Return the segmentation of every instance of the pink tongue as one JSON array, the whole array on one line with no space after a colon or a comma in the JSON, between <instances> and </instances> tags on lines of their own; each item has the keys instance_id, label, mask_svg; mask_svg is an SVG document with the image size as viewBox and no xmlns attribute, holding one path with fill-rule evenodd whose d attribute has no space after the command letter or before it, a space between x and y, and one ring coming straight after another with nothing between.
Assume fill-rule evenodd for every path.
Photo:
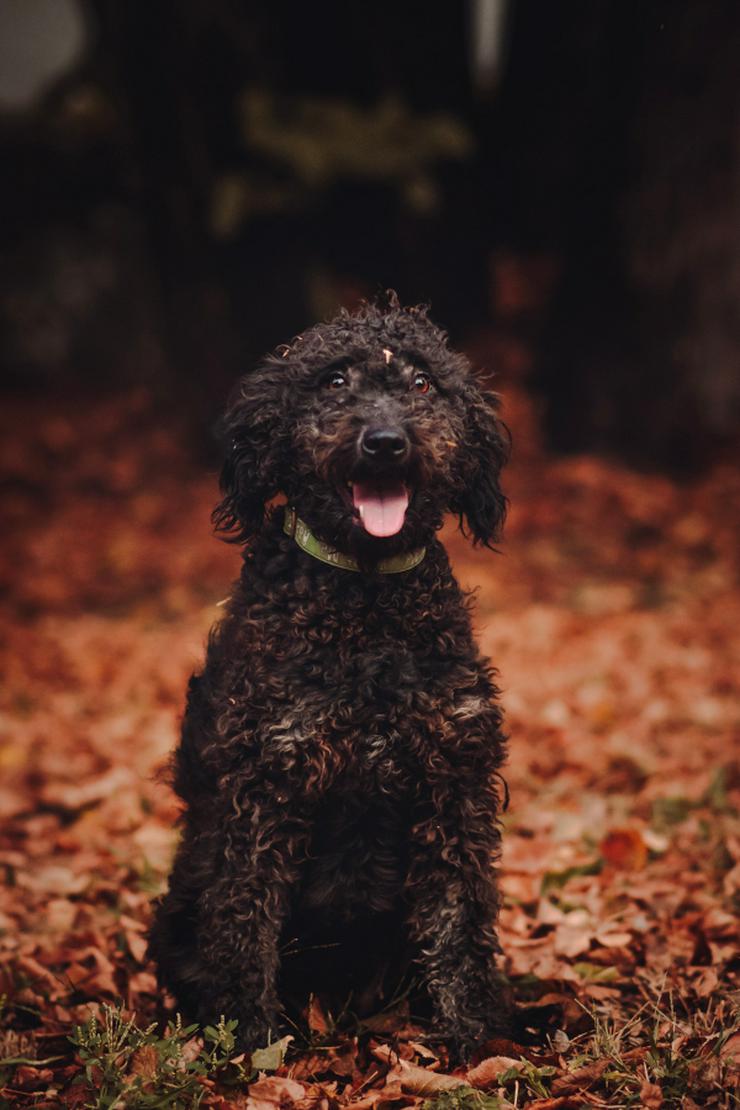
<instances>
[{"instance_id":1,"label":"pink tongue","mask_svg":"<svg viewBox=\"0 0 740 1110\"><path fill-rule=\"evenodd\" d=\"M394 535L400 531L403 526L409 499L405 487L401 484L393 486L380 487L371 483L357 482L352 485L354 505L358 509L361 521L366 531L375 537L386 537Z\"/></svg>"}]
</instances>

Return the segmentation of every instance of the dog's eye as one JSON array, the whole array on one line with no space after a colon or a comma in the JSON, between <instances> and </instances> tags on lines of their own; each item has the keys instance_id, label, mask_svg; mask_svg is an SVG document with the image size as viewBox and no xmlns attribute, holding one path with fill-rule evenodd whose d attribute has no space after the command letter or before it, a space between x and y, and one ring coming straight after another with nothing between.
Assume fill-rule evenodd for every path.
<instances>
[{"instance_id":1,"label":"dog's eye","mask_svg":"<svg viewBox=\"0 0 740 1110\"><path fill-rule=\"evenodd\" d=\"M334 390L342 389L347 383L347 378L343 373L337 372L333 372L328 378L325 383L327 388Z\"/></svg>"},{"instance_id":2,"label":"dog's eye","mask_svg":"<svg viewBox=\"0 0 740 1110\"><path fill-rule=\"evenodd\" d=\"M432 385L431 380L425 373L417 372L412 379L412 389L419 393L428 393L430 390Z\"/></svg>"}]
</instances>

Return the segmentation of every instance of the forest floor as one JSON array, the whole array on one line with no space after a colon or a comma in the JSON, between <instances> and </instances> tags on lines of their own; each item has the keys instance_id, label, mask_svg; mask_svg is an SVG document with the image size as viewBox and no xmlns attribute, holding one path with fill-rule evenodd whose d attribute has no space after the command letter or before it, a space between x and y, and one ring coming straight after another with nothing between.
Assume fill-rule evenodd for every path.
<instances>
[{"instance_id":1,"label":"forest floor","mask_svg":"<svg viewBox=\"0 0 740 1110\"><path fill-rule=\"evenodd\" d=\"M521 1108L737 1106L740 1053L737 926L740 874L738 717L740 472L727 465L688 485L639 474L590 456L557 461L541 452L532 404L513 389L505 410L517 445L507 484L512 506L501 555L472 550L450 526L445 536L460 580L476 589L480 644L500 671L511 744L502 870L504 969L534 1034L524 1044L502 1039L483 1045L471 1068L454 1069L403 1002L356 1028L338 1029L317 1000L293 1037L249 1058L235 1054L228 1024L215 1029L155 1028L156 982L144 954L151 899L162 890L176 839L177 806L161 771L176 741L187 676L202 660L206 635L238 570L238 552L213 538L208 520L216 491L214 475L192 462L181 434L164 426L142 394L80 405L8 403L0 417L0 464L7 529L0 564L0 815L0 1106L79 1107L248 1107L255 1110L424 1106L424 1110Z\"/></svg>"}]
</instances>

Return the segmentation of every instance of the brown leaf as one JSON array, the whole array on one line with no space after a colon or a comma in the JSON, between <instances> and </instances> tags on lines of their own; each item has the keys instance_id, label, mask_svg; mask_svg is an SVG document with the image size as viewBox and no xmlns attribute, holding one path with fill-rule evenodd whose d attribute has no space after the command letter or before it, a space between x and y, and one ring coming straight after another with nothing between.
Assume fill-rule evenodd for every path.
<instances>
[{"instance_id":1,"label":"brown leaf","mask_svg":"<svg viewBox=\"0 0 740 1110\"><path fill-rule=\"evenodd\" d=\"M378 1033L398 1033L399 1027L407 1021L409 1016L409 1005L407 999L403 999L398 1005L389 1010L363 1018L363 1026L370 1031Z\"/></svg>"},{"instance_id":2,"label":"brown leaf","mask_svg":"<svg viewBox=\"0 0 740 1110\"><path fill-rule=\"evenodd\" d=\"M307 1022L309 1027L312 1031L323 1035L329 1032L330 1026L328 1021L324 1013L322 1005L317 996L313 995L310 1000L307 1015Z\"/></svg>"},{"instance_id":3,"label":"brown leaf","mask_svg":"<svg viewBox=\"0 0 740 1110\"><path fill-rule=\"evenodd\" d=\"M31 981L34 987L39 990L48 989L51 997L59 997L60 987L59 977L47 968L32 956L20 955L17 960L17 966Z\"/></svg>"},{"instance_id":4,"label":"brown leaf","mask_svg":"<svg viewBox=\"0 0 740 1110\"><path fill-rule=\"evenodd\" d=\"M65 898L54 898L49 900L45 909L43 921L43 927L46 932L50 933L65 934L71 929L77 915L78 907L72 902Z\"/></svg>"},{"instance_id":5,"label":"brown leaf","mask_svg":"<svg viewBox=\"0 0 740 1110\"><path fill-rule=\"evenodd\" d=\"M156 995L158 990L156 977L152 972L146 971L140 971L130 976L128 980L129 993L136 994L145 994Z\"/></svg>"},{"instance_id":6,"label":"brown leaf","mask_svg":"<svg viewBox=\"0 0 740 1110\"><path fill-rule=\"evenodd\" d=\"M600 852L603 859L613 867L621 870L634 871L641 870L645 867L648 857L648 848L640 832L633 828L612 829L602 840L600 844Z\"/></svg>"},{"instance_id":7,"label":"brown leaf","mask_svg":"<svg viewBox=\"0 0 740 1110\"><path fill-rule=\"evenodd\" d=\"M119 991L115 979L115 966L109 958L98 948L94 946L89 946L76 953L76 960L68 966L65 972L65 976L75 987L79 987L89 994L109 994L117 997ZM84 966L91 963L92 967Z\"/></svg>"},{"instance_id":8,"label":"brown leaf","mask_svg":"<svg viewBox=\"0 0 740 1110\"><path fill-rule=\"evenodd\" d=\"M388 1087L370 1090L364 1095L348 1104L351 1110L372 1110L379 1105L386 1106L398 1103L408 1104L408 1096L398 1088Z\"/></svg>"},{"instance_id":9,"label":"brown leaf","mask_svg":"<svg viewBox=\"0 0 740 1110\"><path fill-rule=\"evenodd\" d=\"M246 1107L250 1110L275 1110L276 1107L288 1106L306 1096L306 1087L287 1077L268 1075L249 1085Z\"/></svg>"},{"instance_id":10,"label":"brown leaf","mask_svg":"<svg viewBox=\"0 0 740 1110\"><path fill-rule=\"evenodd\" d=\"M111 796L134 781L132 771L122 766L114 766L101 776L81 781L63 782L53 782L48 784L42 793L42 798L45 804L59 807L73 812L95 804Z\"/></svg>"},{"instance_id":11,"label":"brown leaf","mask_svg":"<svg viewBox=\"0 0 740 1110\"><path fill-rule=\"evenodd\" d=\"M726 1062L732 1060L740 1065L740 1031L732 1035L722 1046L719 1053L721 1059Z\"/></svg>"},{"instance_id":12,"label":"brown leaf","mask_svg":"<svg viewBox=\"0 0 740 1110\"><path fill-rule=\"evenodd\" d=\"M622 1060L627 1063L632 1063L637 1061L641 1061L649 1054L650 1048L646 1045L642 1045L622 1053Z\"/></svg>"},{"instance_id":13,"label":"brown leaf","mask_svg":"<svg viewBox=\"0 0 740 1110\"><path fill-rule=\"evenodd\" d=\"M403 1091L410 1094L427 1094L455 1088L466 1085L466 1079L431 1071L402 1059L387 1045L377 1045L371 1051L377 1059L393 1065L386 1078L386 1083L390 1085L397 1081Z\"/></svg>"},{"instance_id":14,"label":"brown leaf","mask_svg":"<svg viewBox=\"0 0 740 1110\"><path fill-rule=\"evenodd\" d=\"M717 989L719 985L719 977L714 967L704 967L699 970L698 973L691 976L691 981L698 997L703 998L711 997Z\"/></svg>"},{"instance_id":15,"label":"brown leaf","mask_svg":"<svg viewBox=\"0 0 740 1110\"><path fill-rule=\"evenodd\" d=\"M584 954L589 950L594 933L593 928L589 925L576 925L565 922L557 926L553 940L553 946L557 955L569 958Z\"/></svg>"},{"instance_id":16,"label":"brown leaf","mask_svg":"<svg viewBox=\"0 0 740 1110\"><path fill-rule=\"evenodd\" d=\"M48 1068L44 1068L27 1065L21 1065L16 1067L13 1079L13 1085L18 1088L25 1091L38 1090L41 1086L45 1086L53 1080L53 1072Z\"/></svg>"},{"instance_id":17,"label":"brown leaf","mask_svg":"<svg viewBox=\"0 0 740 1110\"><path fill-rule=\"evenodd\" d=\"M21 884L36 892L58 895L73 895L82 893L90 885L91 877L88 873L74 871L72 868L50 862L18 877Z\"/></svg>"},{"instance_id":18,"label":"brown leaf","mask_svg":"<svg viewBox=\"0 0 740 1110\"><path fill-rule=\"evenodd\" d=\"M433 1069L439 1066L440 1061L438 1053L423 1043L418 1041L410 1040L407 1046L418 1056L431 1062L426 1067Z\"/></svg>"},{"instance_id":19,"label":"brown leaf","mask_svg":"<svg viewBox=\"0 0 740 1110\"><path fill-rule=\"evenodd\" d=\"M610 1060L602 1059L593 1062L557 1078L552 1083L552 1095L560 1095L573 1094L580 1090L591 1086L600 1079L609 1066Z\"/></svg>"},{"instance_id":20,"label":"brown leaf","mask_svg":"<svg viewBox=\"0 0 740 1110\"><path fill-rule=\"evenodd\" d=\"M148 944L147 938L136 932L125 928L124 933L127 946L132 956L137 963L145 963Z\"/></svg>"},{"instance_id":21,"label":"brown leaf","mask_svg":"<svg viewBox=\"0 0 740 1110\"><path fill-rule=\"evenodd\" d=\"M467 1084L464 1079L423 1068L405 1061L399 1061L398 1065L389 1073L388 1081L398 1080L403 1091L412 1094L428 1095L442 1091L454 1089Z\"/></svg>"},{"instance_id":22,"label":"brown leaf","mask_svg":"<svg viewBox=\"0 0 740 1110\"><path fill-rule=\"evenodd\" d=\"M323 1072L330 1072L334 1075L351 1079L359 1077L357 1058L357 1044L351 1041L327 1052L324 1059Z\"/></svg>"},{"instance_id":23,"label":"brown leaf","mask_svg":"<svg viewBox=\"0 0 740 1110\"><path fill-rule=\"evenodd\" d=\"M151 1080L155 1077L158 1065L158 1054L154 1045L144 1044L135 1050L131 1058L130 1071L132 1075L138 1076L147 1081Z\"/></svg>"},{"instance_id":24,"label":"brown leaf","mask_svg":"<svg viewBox=\"0 0 740 1110\"><path fill-rule=\"evenodd\" d=\"M657 1084L651 1083L648 1079L641 1084L640 1093L641 1105L648 1110L659 1110L663 1105L663 1097L661 1088Z\"/></svg>"},{"instance_id":25,"label":"brown leaf","mask_svg":"<svg viewBox=\"0 0 740 1110\"><path fill-rule=\"evenodd\" d=\"M605 931L596 933L596 939L599 944L606 948L622 948L628 946L632 940L632 934L627 932L613 931Z\"/></svg>"},{"instance_id":26,"label":"brown leaf","mask_svg":"<svg viewBox=\"0 0 740 1110\"><path fill-rule=\"evenodd\" d=\"M517 1068L521 1069L523 1065L521 1060L505 1056L493 1056L483 1060L467 1072L467 1080L472 1086L482 1089L486 1089L497 1083L499 1075L511 1068Z\"/></svg>"},{"instance_id":27,"label":"brown leaf","mask_svg":"<svg viewBox=\"0 0 740 1110\"><path fill-rule=\"evenodd\" d=\"M548 992L540 998L528 1004L526 1008L527 1022L537 1027L550 1028L554 1022L569 1032L582 1031L589 1027L589 1020L582 1007L576 1002L572 996L555 992ZM543 1016L538 1018L538 1010L544 1011Z\"/></svg>"},{"instance_id":28,"label":"brown leaf","mask_svg":"<svg viewBox=\"0 0 740 1110\"><path fill-rule=\"evenodd\" d=\"M292 1062L289 1068L289 1077L299 1082L310 1081L316 1077L325 1075L332 1070L330 1066L328 1055L322 1051L317 1053L304 1053L296 1060Z\"/></svg>"}]
</instances>

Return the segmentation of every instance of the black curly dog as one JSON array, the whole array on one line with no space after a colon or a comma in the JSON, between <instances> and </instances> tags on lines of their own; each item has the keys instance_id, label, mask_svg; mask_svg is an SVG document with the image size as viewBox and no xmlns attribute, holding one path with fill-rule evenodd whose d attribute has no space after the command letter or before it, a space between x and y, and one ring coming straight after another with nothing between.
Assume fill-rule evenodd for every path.
<instances>
[{"instance_id":1,"label":"black curly dog","mask_svg":"<svg viewBox=\"0 0 740 1110\"><path fill-rule=\"evenodd\" d=\"M464 357L453 352L424 309L400 307L394 295L383 309L371 305L312 328L244 378L224 420L231 448L221 476L223 499L213 515L217 528L246 545L241 577L209 644L205 670L191 680L182 737L175 761L175 788L185 804L183 835L166 894L157 910L150 946L161 980L186 1015L201 1023L237 1017L239 1042L246 1050L268 1042L286 1006L312 992L347 999L356 1014L383 997L410 967L438 1030L460 1055L503 1025L505 1007L496 965L498 769L506 751L492 672L473 642L468 608L436 535L446 510L458 515L476 542L490 545L502 526L506 503L498 482L509 444L493 398L480 390ZM288 506L267 506L281 492Z\"/></svg>"}]
</instances>

